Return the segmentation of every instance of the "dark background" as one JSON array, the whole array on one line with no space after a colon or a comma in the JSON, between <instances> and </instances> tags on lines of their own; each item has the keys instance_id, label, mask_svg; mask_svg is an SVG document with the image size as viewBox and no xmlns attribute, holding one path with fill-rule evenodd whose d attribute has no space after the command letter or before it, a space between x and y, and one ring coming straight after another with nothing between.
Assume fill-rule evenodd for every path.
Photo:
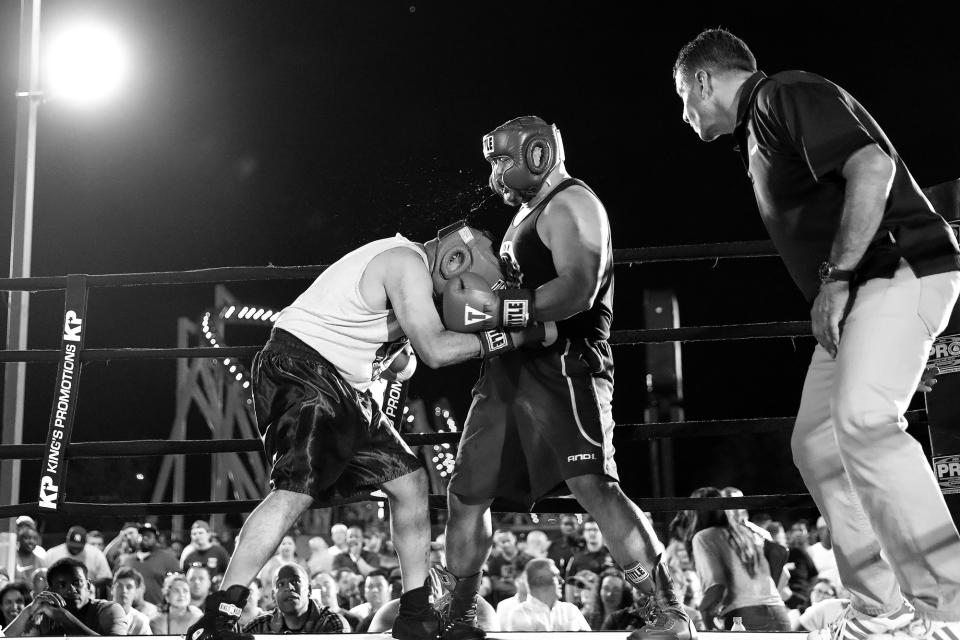
<instances>
[{"instance_id":1,"label":"dark background","mask_svg":"<svg viewBox=\"0 0 960 640\"><path fill-rule=\"evenodd\" d=\"M398 232L421 241L461 216L500 235L512 212L487 194L481 135L513 116L535 113L562 128L569 171L594 187L608 209L616 248L765 239L744 169L727 139L704 145L681 119L681 104L673 88L671 68L678 49L705 27L724 26L746 39L766 73L798 68L821 73L851 91L880 122L922 186L960 176L955 16L934 4L912 3L888 10L856 3L777 3L774 9L751 4L624 3L175 0L45 0L43 18L45 33L76 17L93 15L116 26L129 45L133 73L120 97L96 110L78 111L52 101L40 108L32 275L180 270L219 266L326 264L363 242ZM808 319L807 307L777 258L618 267L615 330L642 327L644 289L674 288L684 326ZM682 347L686 417L692 419L794 415L813 339L688 344ZM85 364L74 441L167 437L175 408L174 361ZM785 434L675 440L676 495L704 485L736 485L748 494L803 491ZM196 319L214 303L212 285L93 291L89 304L86 347L175 346L177 317ZM70 463L70 500L139 501L149 498L157 459ZM12 202L17 77L19 3L7 0L0 8L0 203ZM642 347L618 347L615 416L620 423L639 422L646 403ZM462 422L478 364L474 362L436 373L421 367L411 393L426 400L447 396ZM45 440L55 367L29 364L25 441ZM31 296L30 348L58 347L62 293ZM624 487L635 496L650 491L646 445L618 448ZM230 285L233 294L255 303L283 307L306 282ZM21 500L34 501L38 465L25 465ZM204 499L205 470L191 482L192 499ZM0 249L9 247L9 216L0 216ZM244 335L240 344L256 344L266 337ZM197 422L190 435L208 437Z\"/></svg>"}]
</instances>

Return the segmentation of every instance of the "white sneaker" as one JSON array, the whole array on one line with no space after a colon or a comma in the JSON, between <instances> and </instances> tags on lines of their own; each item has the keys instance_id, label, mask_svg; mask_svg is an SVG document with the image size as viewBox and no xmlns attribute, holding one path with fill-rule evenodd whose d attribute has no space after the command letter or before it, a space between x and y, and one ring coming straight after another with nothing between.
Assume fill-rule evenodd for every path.
<instances>
[{"instance_id":1,"label":"white sneaker","mask_svg":"<svg viewBox=\"0 0 960 640\"><path fill-rule=\"evenodd\" d=\"M905 627L893 633L891 637L897 640L960 640L960 622L929 621L918 616Z\"/></svg>"},{"instance_id":2,"label":"white sneaker","mask_svg":"<svg viewBox=\"0 0 960 640\"><path fill-rule=\"evenodd\" d=\"M886 616L874 617L857 612L853 607L848 605L841 616L831 625L833 632L831 640L888 640L897 632L905 629L917 619L914 608L905 601L898 611ZM944 639L938 638L935 640L960 640L959 636L955 639Z\"/></svg>"}]
</instances>

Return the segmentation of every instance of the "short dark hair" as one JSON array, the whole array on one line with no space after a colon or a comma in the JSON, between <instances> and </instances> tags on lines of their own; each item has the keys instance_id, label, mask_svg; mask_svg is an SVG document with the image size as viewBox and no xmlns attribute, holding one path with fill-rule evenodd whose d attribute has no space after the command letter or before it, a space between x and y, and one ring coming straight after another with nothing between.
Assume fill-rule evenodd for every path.
<instances>
[{"instance_id":1,"label":"short dark hair","mask_svg":"<svg viewBox=\"0 0 960 640\"><path fill-rule=\"evenodd\" d=\"M23 596L25 605L28 605L32 603L32 595L30 586L22 582L10 582L0 589L0 600L1 602L8 592L13 591L18 591ZM8 623L13 621L11 620L6 622Z\"/></svg>"},{"instance_id":2,"label":"short dark hair","mask_svg":"<svg viewBox=\"0 0 960 640\"><path fill-rule=\"evenodd\" d=\"M381 568L377 568L370 572L365 578L364 583L367 579L377 577L383 577L388 584L390 581L390 572L386 569Z\"/></svg>"},{"instance_id":3,"label":"short dark hair","mask_svg":"<svg viewBox=\"0 0 960 640\"><path fill-rule=\"evenodd\" d=\"M72 574L76 568L80 568L83 572L85 580L88 576L87 568L83 563L71 557L66 557L57 561L47 569L47 577L48 583L52 582L52 576L62 573L68 573Z\"/></svg>"},{"instance_id":4,"label":"short dark hair","mask_svg":"<svg viewBox=\"0 0 960 640\"><path fill-rule=\"evenodd\" d=\"M117 569L113 577L113 584L115 584L122 579L132 579L138 589L143 583L143 577L141 573L132 567L122 567Z\"/></svg>"},{"instance_id":5,"label":"short dark hair","mask_svg":"<svg viewBox=\"0 0 960 640\"><path fill-rule=\"evenodd\" d=\"M753 73L757 70L756 59L744 41L724 28L715 28L705 30L681 48L673 68L673 77L676 78L678 74L684 79L698 68L709 67L721 71L741 70Z\"/></svg>"}]
</instances>

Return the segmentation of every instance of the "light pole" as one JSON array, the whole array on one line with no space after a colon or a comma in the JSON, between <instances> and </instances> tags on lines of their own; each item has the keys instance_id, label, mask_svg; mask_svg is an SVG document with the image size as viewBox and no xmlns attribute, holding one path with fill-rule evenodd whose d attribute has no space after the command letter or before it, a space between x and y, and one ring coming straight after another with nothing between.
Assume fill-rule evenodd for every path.
<instances>
[{"instance_id":1,"label":"light pole","mask_svg":"<svg viewBox=\"0 0 960 640\"><path fill-rule=\"evenodd\" d=\"M125 71L122 47L110 30L95 24L76 25L55 36L44 59L50 65L45 69L50 91L41 91L40 20L42 0L21 0L20 49L18 88L16 94L18 99L10 273L10 278L25 278L31 275L32 232L38 107L43 100L60 99L89 104L106 97L116 89ZM26 363L6 363L4 379L2 443L20 445L23 441L24 403ZM29 299L27 292L9 292L6 349L11 350L27 350ZM19 504L21 468L19 459L0 463L0 504ZM8 535L10 541L6 564L13 570L15 541ZM15 522L11 518L7 532L15 536Z\"/></svg>"},{"instance_id":2,"label":"light pole","mask_svg":"<svg viewBox=\"0 0 960 640\"><path fill-rule=\"evenodd\" d=\"M17 115L10 269L10 278L30 277L36 142L37 109L41 98L39 87L39 40L41 0L21 0L20 51L17 98ZM19 444L23 442L24 399L26 362L5 364L3 403L3 443ZM11 350L25 350L27 346L29 299L27 292L8 292L8 304L6 349ZM19 460L6 460L0 467L0 504L19 504L21 465ZM5 564L15 571L15 520L8 519L8 552Z\"/></svg>"}]
</instances>

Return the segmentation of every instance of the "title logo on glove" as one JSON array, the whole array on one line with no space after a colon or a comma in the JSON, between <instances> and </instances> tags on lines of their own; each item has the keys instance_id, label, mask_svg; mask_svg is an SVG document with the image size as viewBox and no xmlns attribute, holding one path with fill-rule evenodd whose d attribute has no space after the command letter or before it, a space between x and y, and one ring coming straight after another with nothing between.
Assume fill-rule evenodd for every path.
<instances>
[{"instance_id":1,"label":"title logo on glove","mask_svg":"<svg viewBox=\"0 0 960 640\"><path fill-rule=\"evenodd\" d=\"M483 322L492 318L492 316L482 311L475 309L469 305L465 305L464 314L464 324L467 326Z\"/></svg>"}]
</instances>

